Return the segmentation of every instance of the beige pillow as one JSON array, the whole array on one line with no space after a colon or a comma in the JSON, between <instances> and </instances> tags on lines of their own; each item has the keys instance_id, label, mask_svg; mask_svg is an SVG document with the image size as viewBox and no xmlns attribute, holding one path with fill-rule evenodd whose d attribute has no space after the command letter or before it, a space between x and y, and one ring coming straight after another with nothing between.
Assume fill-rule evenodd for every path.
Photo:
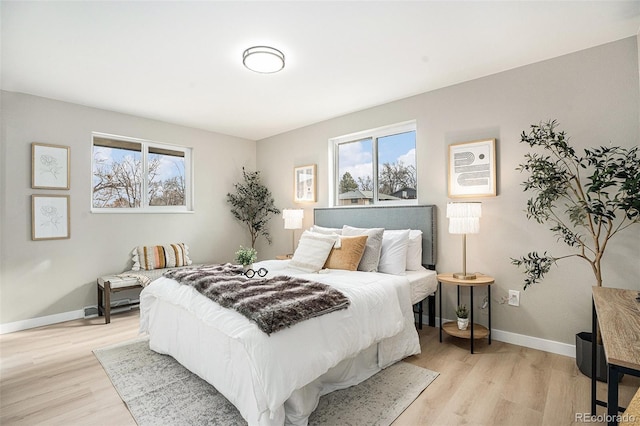
<instances>
[{"instance_id":1,"label":"beige pillow","mask_svg":"<svg viewBox=\"0 0 640 426\"><path fill-rule=\"evenodd\" d=\"M363 255L368 237L365 235L361 236L340 236L341 247L332 249L323 268L348 270L353 271L357 270L360 261Z\"/></svg>"}]
</instances>

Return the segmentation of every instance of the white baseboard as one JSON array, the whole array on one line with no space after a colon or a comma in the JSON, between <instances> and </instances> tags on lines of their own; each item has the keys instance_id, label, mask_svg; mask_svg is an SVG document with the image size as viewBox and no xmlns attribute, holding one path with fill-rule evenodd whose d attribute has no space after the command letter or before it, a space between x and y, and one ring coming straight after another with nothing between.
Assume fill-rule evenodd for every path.
<instances>
[{"instance_id":1,"label":"white baseboard","mask_svg":"<svg viewBox=\"0 0 640 426\"><path fill-rule=\"evenodd\" d=\"M567 356L575 358L575 345L568 344L520 334L494 329L492 329L492 337L494 340L526 347ZM0 334L4 334L53 324L77 319L84 318L84 309L80 310L41 317L4 324L0 324ZM428 324L428 318L423 315L423 324ZM436 317L436 324L440 323L438 317Z\"/></svg>"},{"instance_id":2,"label":"white baseboard","mask_svg":"<svg viewBox=\"0 0 640 426\"><path fill-rule=\"evenodd\" d=\"M493 341L494 340L525 347L575 358L575 345L568 344L550 340L530 336L504 331L492 328L491 333ZM423 324L428 324L428 320L423 314ZM439 323L439 318L436 316L436 327ZM443 322L450 321L452 320L443 319Z\"/></svg>"},{"instance_id":3,"label":"white baseboard","mask_svg":"<svg viewBox=\"0 0 640 426\"><path fill-rule=\"evenodd\" d=\"M93 308L97 311L97 305L91 305L80 310L67 312L58 314L35 318L3 324L0 324L0 335L53 324L79 319L85 319L98 317L98 314L87 315L85 310ZM121 307L118 306L125 303L139 303L139 299L118 299L111 302L111 313L114 314L130 310L135 306Z\"/></svg>"},{"instance_id":4,"label":"white baseboard","mask_svg":"<svg viewBox=\"0 0 640 426\"><path fill-rule=\"evenodd\" d=\"M575 345L568 344L540 338L518 334L500 330L492 329L492 338L498 341L513 344L543 351L562 355L575 358L576 354Z\"/></svg>"},{"instance_id":5,"label":"white baseboard","mask_svg":"<svg viewBox=\"0 0 640 426\"><path fill-rule=\"evenodd\" d=\"M10 323L0 324L0 334L5 334L43 326L49 325L72 320L84 318L84 309L62 313L13 322Z\"/></svg>"}]
</instances>

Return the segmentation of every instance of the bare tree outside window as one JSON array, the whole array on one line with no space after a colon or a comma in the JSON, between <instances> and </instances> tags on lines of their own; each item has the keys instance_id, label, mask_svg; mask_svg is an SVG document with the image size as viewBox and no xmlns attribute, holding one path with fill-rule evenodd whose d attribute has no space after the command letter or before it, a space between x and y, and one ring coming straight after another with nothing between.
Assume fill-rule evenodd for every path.
<instances>
[{"instance_id":1,"label":"bare tree outside window","mask_svg":"<svg viewBox=\"0 0 640 426\"><path fill-rule=\"evenodd\" d=\"M133 208L141 206L142 198L142 161L140 152L111 148L94 147L93 195L93 207L102 208L106 207ZM112 156L113 151L116 151L118 160L114 160Z\"/></svg>"},{"instance_id":2,"label":"bare tree outside window","mask_svg":"<svg viewBox=\"0 0 640 426\"><path fill-rule=\"evenodd\" d=\"M128 209L143 208L147 206L187 206L187 181L185 152L143 143L99 137L94 137L93 156L94 156L92 185L93 189L92 207L100 209ZM146 195L142 192L146 186Z\"/></svg>"},{"instance_id":3,"label":"bare tree outside window","mask_svg":"<svg viewBox=\"0 0 640 426\"><path fill-rule=\"evenodd\" d=\"M157 165L152 171L150 166L149 173L149 205L154 206L172 206L185 204L185 175L184 158L179 156L168 154L159 154L149 152L149 158L151 161L151 165Z\"/></svg>"},{"instance_id":4,"label":"bare tree outside window","mask_svg":"<svg viewBox=\"0 0 640 426\"><path fill-rule=\"evenodd\" d=\"M384 163L379 171L379 192L383 194L392 195L399 191L409 189L415 189L417 186L416 169L414 165L406 165L401 161L391 163Z\"/></svg>"},{"instance_id":5,"label":"bare tree outside window","mask_svg":"<svg viewBox=\"0 0 640 426\"><path fill-rule=\"evenodd\" d=\"M358 177L358 186L360 190L365 191L373 191L373 182L371 176L367 175L366 177Z\"/></svg>"},{"instance_id":6,"label":"bare tree outside window","mask_svg":"<svg viewBox=\"0 0 640 426\"><path fill-rule=\"evenodd\" d=\"M378 192L380 201L391 201L399 199L413 199L417 198L417 178L415 154L415 131L409 132L397 133L378 138ZM397 147L404 147L399 151Z\"/></svg>"}]
</instances>

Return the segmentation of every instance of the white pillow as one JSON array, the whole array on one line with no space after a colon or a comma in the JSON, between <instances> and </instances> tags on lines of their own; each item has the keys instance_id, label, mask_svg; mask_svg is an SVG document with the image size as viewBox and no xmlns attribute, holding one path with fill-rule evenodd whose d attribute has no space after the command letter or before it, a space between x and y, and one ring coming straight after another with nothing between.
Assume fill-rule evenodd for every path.
<instances>
[{"instance_id":1,"label":"white pillow","mask_svg":"<svg viewBox=\"0 0 640 426\"><path fill-rule=\"evenodd\" d=\"M367 240L365 250L358 266L359 271L371 272L378 271L381 252L384 228L357 228L344 225L342 231L342 236L358 236L367 235Z\"/></svg>"},{"instance_id":2,"label":"white pillow","mask_svg":"<svg viewBox=\"0 0 640 426\"><path fill-rule=\"evenodd\" d=\"M341 235L342 233L342 229L340 228L332 228L324 227L316 225L313 225L310 229L311 232L315 232L318 233L331 235L332 234L336 234Z\"/></svg>"},{"instance_id":3,"label":"white pillow","mask_svg":"<svg viewBox=\"0 0 640 426\"><path fill-rule=\"evenodd\" d=\"M409 236L409 240L407 253L406 270L412 271L419 270L423 270L422 261L422 234L423 234L421 230L410 230Z\"/></svg>"},{"instance_id":4,"label":"white pillow","mask_svg":"<svg viewBox=\"0 0 640 426\"><path fill-rule=\"evenodd\" d=\"M308 231L304 231L299 241L298 245L290 262L289 267L308 272L317 272L322 268L326 261L332 248L339 238L337 234L331 235L325 235Z\"/></svg>"},{"instance_id":5,"label":"white pillow","mask_svg":"<svg viewBox=\"0 0 640 426\"><path fill-rule=\"evenodd\" d=\"M330 228L313 225L309 230L309 232L325 235L329 235L336 239L336 241L333 248L341 248L341 240L339 237L342 233L342 229L338 228Z\"/></svg>"},{"instance_id":6,"label":"white pillow","mask_svg":"<svg viewBox=\"0 0 640 426\"><path fill-rule=\"evenodd\" d=\"M383 234L382 247L378 269L379 272L396 275L405 275L410 231L408 230L385 230Z\"/></svg>"}]
</instances>

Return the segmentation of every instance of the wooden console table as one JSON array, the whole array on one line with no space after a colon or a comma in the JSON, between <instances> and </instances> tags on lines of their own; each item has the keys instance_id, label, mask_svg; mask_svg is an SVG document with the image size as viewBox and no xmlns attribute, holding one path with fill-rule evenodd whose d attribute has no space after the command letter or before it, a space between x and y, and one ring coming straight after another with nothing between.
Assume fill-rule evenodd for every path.
<instances>
[{"instance_id":1,"label":"wooden console table","mask_svg":"<svg viewBox=\"0 0 640 426\"><path fill-rule=\"evenodd\" d=\"M625 409L618 407L618 373L624 373L640 377L640 342L638 338L640 334L640 303L636 299L640 293L636 290L628 290L599 287L593 287L592 328L592 372L591 395L591 415L596 416L596 405L607 407L607 424L612 425L618 425L618 412ZM596 338L598 325L600 329L605 355L608 366L607 395L607 403L596 399Z\"/></svg>"}]
</instances>

